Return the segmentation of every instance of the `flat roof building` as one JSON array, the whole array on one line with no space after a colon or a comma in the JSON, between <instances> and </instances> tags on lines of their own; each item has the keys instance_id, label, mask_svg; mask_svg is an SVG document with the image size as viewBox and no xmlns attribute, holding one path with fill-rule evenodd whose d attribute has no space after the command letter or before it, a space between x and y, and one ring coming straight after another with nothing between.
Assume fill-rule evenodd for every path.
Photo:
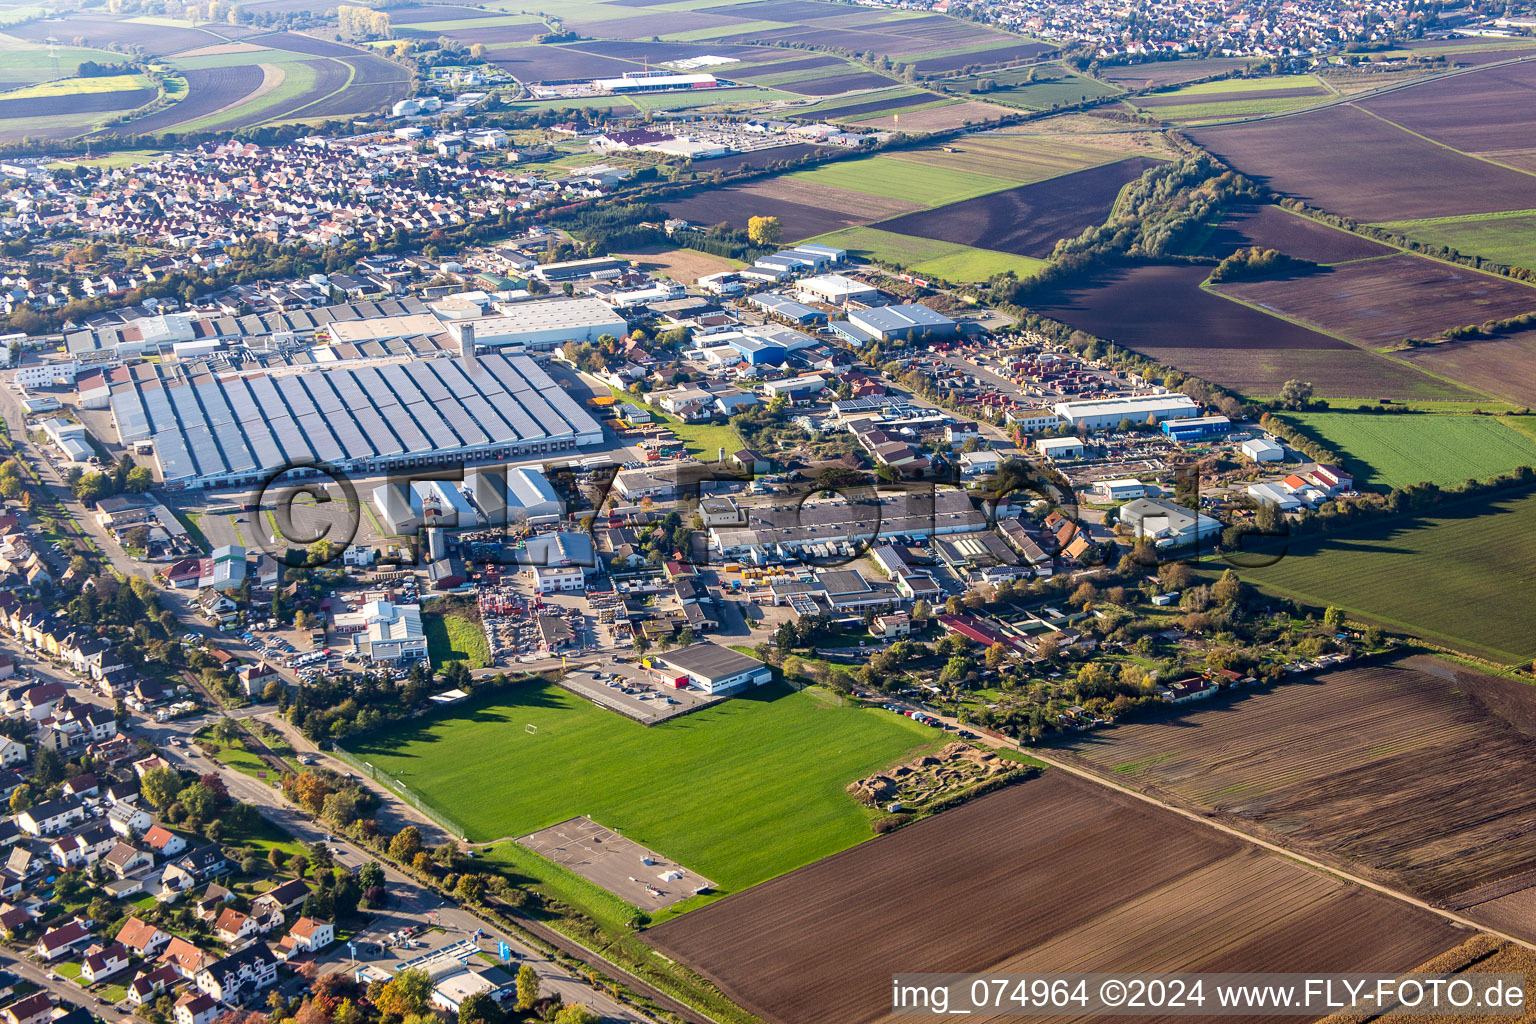
<instances>
[{"instance_id":1,"label":"flat roof building","mask_svg":"<svg viewBox=\"0 0 1536 1024\"><path fill-rule=\"evenodd\" d=\"M927 334L937 337L953 336L959 328L955 320L919 304L903 304L851 311L847 317L848 321L882 341L907 340Z\"/></svg>"},{"instance_id":2,"label":"flat roof building","mask_svg":"<svg viewBox=\"0 0 1536 1024\"><path fill-rule=\"evenodd\" d=\"M880 295L877 288L838 274L831 274L806 278L798 283L797 290L802 299L840 306L850 301L867 301Z\"/></svg>"},{"instance_id":3,"label":"flat roof building","mask_svg":"<svg viewBox=\"0 0 1536 1024\"><path fill-rule=\"evenodd\" d=\"M348 472L385 472L403 468L443 466L567 450L602 442L602 426L525 354L486 354L471 362L447 358L355 368L330 367L276 376L164 376L161 368L112 385L111 414L123 446L149 445L164 484L173 488L233 486L262 482L279 471L320 463Z\"/></svg>"},{"instance_id":4,"label":"flat roof building","mask_svg":"<svg viewBox=\"0 0 1536 1024\"><path fill-rule=\"evenodd\" d=\"M1127 419L1135 424L1190 417L1198 411L1198 406L1190 397L1180 394L1164 394L1063 402L1056 404L1053 410L1062 421L1076 428L1092 431L1112 429Z\"/></svg>"},{"instance_id":5,"label":"flat roof building","mask_svg":"<svg viewBox=\"0 0 1536 1024\"><path fill-rule=\"evenodd\" d=\"M568 341L595 342L605 334L618 338L629 332L628 322L606 303L596 298L580 297L529 302L508 306L500 315L452 321L447 326L448 332L462 352L467 337L475 348L482 350L517 347L533 350L553 350Z\"/></svg>"},{"instance_id":6,"label":"flat roof building","mask_svg":"<svg viewBox=\"0 0 1536 1024\"><path fill-rule=\"evenodd\" d=\"M1060 459L1074 459L1081 458L1085 451L1085 447L1081 440L1074 437L1064 438L1043 438L1036 441L1035 446L1036 450L1047 458L1055 460Z\"/></svg>"},{"instance_id":7,"label":"flat roof building","mask_svg":"<svg viewBox=\"0 0 1536 1024\"><path fill-rule=\"evenodd\" d=\"M1284 448L1276 442L1263 438L1253 438L1242 443L1240 447L1242 454L1251 460L1257 462L1284 461Z\"/></svg>"},{"instance_id":8,"label":"flat roof building","mask_svg":"<svg viewBox=\"0 0 1536 1024\"><path fill-rule=\"evenodd\" d=\"M651 656L651 663L661 662L670 669L687 676L689 681L711 695L727 694L769 682L773 676L769 667L757 659L710 642L700 642L681 649Z\"/></svg>"}]
</instances>

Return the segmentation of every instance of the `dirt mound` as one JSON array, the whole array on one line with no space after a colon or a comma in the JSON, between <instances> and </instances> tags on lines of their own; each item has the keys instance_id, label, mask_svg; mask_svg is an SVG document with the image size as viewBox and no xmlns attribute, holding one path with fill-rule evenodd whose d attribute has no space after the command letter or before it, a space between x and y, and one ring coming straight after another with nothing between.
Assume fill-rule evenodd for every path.
<instances>
[{"instance_id":1,"label":"dirt mound","mask_svg":"<svg viewBox=\"0 0 1536 1024\"><path fill-rule=\"evenodd\" d=\"M920 804L1012 770L1017 766L998 757L995 753L955 740L934 754L926 755L849 784L846 790L862 803L872 806L894 800L914 804Z\"/></svg>"}]
</instances>

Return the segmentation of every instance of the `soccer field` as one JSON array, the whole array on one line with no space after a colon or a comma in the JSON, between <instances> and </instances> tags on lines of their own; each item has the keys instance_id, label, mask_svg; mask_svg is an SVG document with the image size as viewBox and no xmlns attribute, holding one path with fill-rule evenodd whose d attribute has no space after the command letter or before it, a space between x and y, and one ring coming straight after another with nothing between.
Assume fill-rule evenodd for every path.
<instances>
[{"instance_id":1,"label":"soccer field","mask_svg":"<svg viewBox=\"0 0 1536 1024\"><path fill-rule=\"evenodd\" d=\"M463 825L474 842L522 835L583 814L715 881L720 889L733 892L871 838L870 812L844 791L849 783L937 743L944 735L886 711L840 706L814 689L796 693L776 684L673 721L648 728L597 707L552 684L531 684L454 706L431 720L406 723L358 741L349 751L381 770L396 773L401 783Z\"/></svg>"}]
</instances>

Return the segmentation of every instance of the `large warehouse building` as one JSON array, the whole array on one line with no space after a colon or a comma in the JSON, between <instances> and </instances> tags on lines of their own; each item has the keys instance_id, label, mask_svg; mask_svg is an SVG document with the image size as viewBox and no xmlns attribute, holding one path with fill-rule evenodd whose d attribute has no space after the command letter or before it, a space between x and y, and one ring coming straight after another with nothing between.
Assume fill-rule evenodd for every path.
<instances>
[{"instance_id":1,"label":"large warehouse building","mask_svg":"<svg viewBox=\"0 0 1536 1024\"><path fill-rule=\"evenodd\" d=\"M1135 396L1059 403L1052 409L1060 419L1078 429L1090 431L1113 429L1125 419L1141 425L1152 419L1159 421L1193 417L1198 413L1197 404L1185 394L1171 394Z\"/></svg>"},{"instance_id":2,"label":"large warehouse building","mask_svg":"<svg viewBox=\"0 0 1536 1024\"><path fill-rule=\"evenodd\" d=\"M356 368L332 368L282 375L166 377L151 363L137 373L116 372L111 389L111 412L122 445L151 449L162 478L173 489L257 484L280 470L320 462L346 472L379 473L407 468L452 465L474 460L518 457L602 443L602 427L527 355L492 355L467 363L449 357Z\"/></svg>"},{"instance_id":3,"label":"large warehouse building","mask_svg":"<svg viewBox=\"0 0 1536 1024\"><path fill-rule=\"evenodd\" d=\"M467 336L471 339L474 347L483 351L511 347L532 350L552 350L568 341L595 342L605 334L618 338L628 333L628 323L605 303L595 298L571 298L508 305L500 315L450 322L447 326L450 336L463 348Z\"/></svg>"}]
</instances>

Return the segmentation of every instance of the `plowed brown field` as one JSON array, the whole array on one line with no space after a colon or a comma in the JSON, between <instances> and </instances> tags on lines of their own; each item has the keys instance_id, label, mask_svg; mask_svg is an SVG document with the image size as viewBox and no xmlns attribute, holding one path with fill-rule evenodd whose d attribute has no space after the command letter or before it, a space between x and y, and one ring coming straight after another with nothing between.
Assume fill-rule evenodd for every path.
<instances>
[{"instance_id":1,"label":"plowed brown field","mask_svg":"<svg viewBox=\"0 0 1536 1024\"><path fill-rule=\"evenodd\" d=\"M1268 839L1479 918L1481 905L1495 911L1483 917L1527 938L1536 938L1536 910L1529 889L1536 884L1536 790L1527 783L1536 771L1536 688L1421 656L1386 665L1335 670L1249 696L1077 738L1063 749L1075 759L1164 800L1216 814Z\"/></svg>"},{"instance_id":2,"label":"plowed brown field","mask_svg":"<svg viewBox=\"0 0 1536 1024\"><path fill-rule=\"evenodd\" d=\"M1190 971L1406 969L1455 945L1459 934L1433 915L1313 871L1201 825L1064 772L1047 772L1044 777L1014 786L723 900L644 933L657 948L701 971L748 1011L776 1024L865 1024L889 1017L891 974L909 971Z\"/></svg>"}]
</instances>

